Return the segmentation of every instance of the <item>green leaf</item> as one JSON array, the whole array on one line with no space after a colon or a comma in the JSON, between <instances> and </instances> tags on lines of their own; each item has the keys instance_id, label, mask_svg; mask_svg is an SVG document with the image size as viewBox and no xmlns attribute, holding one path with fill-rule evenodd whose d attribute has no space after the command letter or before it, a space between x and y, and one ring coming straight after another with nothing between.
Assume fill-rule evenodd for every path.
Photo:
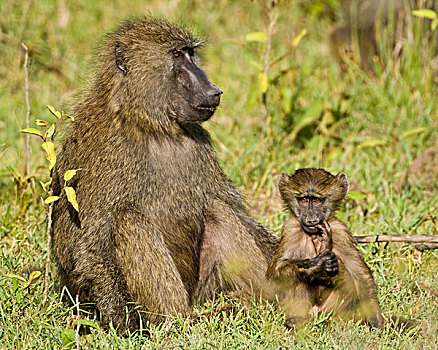
<instances>
[{"instance_id":1,"label":"green leaf","mask_svg":"<svg viewBox=\"0 0 438 350\"><path fill-rule=\"evenodd\" d=\"M46 204L49 204L54 202L58 200L59 200L60 196L50 196L48 197L44 200L45 205Z\"/></svg>"},{"instance_id":2,"label":"green leaf","mask_svg":"<svg viewBox=\"0 0 438 350\"><path fill-rule=\"evenodd\" d=\"M300 131L307 126L310 125L315 122L320 118L321 114L323 111L323 105L322 103L318 101L309 106L304 113L297 121L291 133L288 137L288 140L294 140L297 136Z\"/></svg>"},{"instance_id":3,"label":"green leaf","mask_svg":"<svg viewBox=\"0 0 438 350\"><path fill-rule=\"evenodd\" d=\"M291 45L293 47L297 47L303 38L307 33L307 31L308 30L304 29L293 39L292 38Z\"/></svg>"},{"instance_id":4,"label":"green leaf","mask_svg":"<svg viewBox=\"0 0 438 350\"><path fill-rule=\"evenodd\" d=\"M76 195L75 191L72 187L66 186L64 189L67 196L68 201L71 203L75 210L79 212L78 204L76 199Z\"/></svg>"},{"instance_id":5,"label":"green leaf","mask_svg":"<svg viewBox=\"0 0 438 350\"><path fill-rule=\"evenodd\" d=\"M259 86L261 93L266 93L266 92L268 89L269 83L267 75L264 72L260 72L259 75Z\"/></svg>"},{"instance_id":6,"label":"green leaf","mask_svg":"<svg viewBox=\"0 0 438 350\"><path fill-rule=\"evenodd\" d=\"M253 32L245 35L245 41L250 42L258 42L265 43L268 39L268 37L266 33L260 32Z\"/></svg>"},{"instance_id":7,"label":"green leaf","mask_svg":"<svg viewBox=\"0 0 438 350\"><path fill-rule=\"evenodd\" d=\"M437 28L438 24L438 18L435 18L431 23L431 30L433 31Z\"/></svg>"},{"instance_id":8,"label":"green leaf","mask_svg":"<svg viewBox=\"0 0 438 350\"><path fill-rule=\"evenodd\" d=\"M419 10L415 10L411 12L415 16L429 19L433 20L433 19L437 18L437 13L432 10L428 9L423 9Z\"/></svg>"},{"instance_id":9,"label":"green leaf","mask_svg":"<svg viewBox=\"0 0 438 350\"><path fill-rule=\"evenodd\" d=\"M44 120L36 119L36 124L39 126L46 126L44 127L49 128L49 124L45 121Z\"/></svg>"},{"instance_id":10,"label":"green leaf","mask_svg":"<svg viewBox=\"0 0 438 350\"><path fill-rule=\"evenodd\" d=\"M385 140L375 139L370 139L362 142L356 147L359 148L371 148L375 147L382 146L386 145L387 142Z\"/></svg>"},{"instance_id":11,"label":"green leaf","mask_svg":"<svg viewBox=\"0 0 438 350\"><path fill-rule=\"evenodd\" d=\"M29 279L27 283L30 285L34 280L38 279L41 275L41 271L35 270L34 272L33 270L29 277Z\"/></svg>"},{"instance_id":12,"label":"green leaf","mask_svg":"<svg viewBox=\"0 0 438 350\"><path fill-rule=\"evenodd\" d=\"M68 118L72 120L70 121L74 121L76 119L74 117L69 115L64 115Z\"/></svg>"},{"instance_id":13,"label":"green leaf","mask_svg":"<svg viewBox=\"0 0 438 350\"><path fill-rule=\"evenodd\" d=\"M261 64L258 62L254 60L249 60L249 64L254 67L258 70L263 70L263 68L262 64Z\"/></svg>"},{"instance_id":14,"label":"green leaf","mask_svg":"<svg viewBox=\"0 0 438 350\"><path fill-rule=\"evenodd\" d=\"M416 134L420 134L424 132L427 128L425 127L418 127L406 131L402 134L401 138L403 139Z\"/></svg>"},{"instance_id":15,"label":"green leaf","mask_svg":"<svg viewBox=\"0 0 438 350\"><path fill-rule=\"evenodd\" d=\"M44 191L47 191L48 187L51 185L51 181L49 181L45 183L41 181L39 181L39 182L42 187Z\"/></svg>"},{"instance_id":16,"label":"green leaf","mask_svg":"<svg viewBox=\"0 0 438 350\"><path fill-rule=\"evenodd\" d=\"M20 217L24 217L25 214L30 202L30 195L28 191L26 190L24 190L24 191L22 194L19 205L19 215Z\"/></svg>"},{"instance_id":17,"label":"green leaf","mask_svg":"<svg viewBox=\"0 0 438 350\"><path fill-rule=\"evenodd\" d=\"M292 110L293 97L293 93L291 89L285 87L281 89L282 103L282 110L283 110L285 114L289 114Z\"/></svg>"},{"instance_id":18,"label":"green leaf","mask_svg":"<svg viewBox=\"0 0 438 350\"><path fill-rule=\"evenodd\" d=\"M76 333L74 329L65 329L61 331L62 341L62 345L64 346L68 346L75 342L76 340Z\"/></svg>"},{"instance_id":19,"label":"green leaf","mask_svg":"<svg viewBox=\"0 0 438 350\"><path fill-rule=\"evenodd\" d=\"M56 163L56 156L54 148L54 143L50 141L47 141L42 144L42 148L46 151L47 154L46 158L49 162L49 170L52 170Z\"/></svg>"},{"instance_id":20,"label":"green leaf","mask_svg":"<svg viewBox=\"0 0 438 350\"><path fill-rule=\"evenodd\" d=\"M22 276L14 274L3 274L4 277L18 280L24 283L27 283L27 280Z\"/></svg>"},{"instance_id":21,"label":"green leaf","mask_svg":"<svg viewBox=\"0 0 438 350\"><path fill-rule=\"evenodd\" d=\"M56 124L52 124L51 126L46 132L44 136L44 140L51 139L55 132L56 128Z\"/></svg>"},{"instance_id":22,"label":"green leaf","mask_svg":"<svg viewBox=\"0 0 438 350\"><path fill-rule=\"evenodd\" d=\"M65 172L64 176L64 180L67 181L68 181L76 175L77 171L82 170L80 169L75 169L73 170L69 170Z\"/></svg>"},{"instance_id":23,"label":"green leaf","mask_svg":"<svg viewBox=\"0 0 438 350\"><path fill-rule=\"evenodd\" d=\"M85 319L81 319L80 321L82 325L92 327L92 328L99 329L98 323L97 325L94 321L93 321Z\"/></svg>"},{"instance_id":24,"label":"green leaf","mask_svg":"<svg viewBox=\"0 0 438 350\"><path fill-rule=\"evenodd\" d=\"M246 104L246 110L250 110L253 107L257 100L259 96L259 89L258 82L254 82L251 86L248 93Z\"/></svg>"},{"instance_id":25,"label":"green leaf","mask_svg":"<svg viewBox=\"0 0 438 350\"><path fill-rule=\"evenodd\" d=\"M51 113L57 117L59 119L61 119L62 116L60 112L56 110L53 106L49 105L47 105L47 107Z\"/></svg>"},{"instance_id":26,"label":"green leaf","mask_svg":"<svg viewBox=\"0 0 438 350\"><path fill-rule=\"evenodd\" d=\"M19 130L19 132L24 133L38 135L38 136L43 137L43 135L38 129L32 128L25 128L27 129L23 129Z\"/></svg>"},{"instance_id":27,"label":"green leaf","mask_svg":"<svg viewBox=\"0 0 438 350\"><path fill-rule=\"evenodd\" d=\"M349 192L347 196L347 199L358 200L359 200L363 199L367 197L367 195L359 192Z\"/></svg>"}]
</instances>

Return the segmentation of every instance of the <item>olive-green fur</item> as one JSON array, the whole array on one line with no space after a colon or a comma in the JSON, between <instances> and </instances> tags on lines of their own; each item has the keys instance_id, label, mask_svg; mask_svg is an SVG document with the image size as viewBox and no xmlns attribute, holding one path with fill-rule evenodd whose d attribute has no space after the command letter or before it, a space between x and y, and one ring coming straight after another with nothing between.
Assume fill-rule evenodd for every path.
<instances>
[{"instance_id":1,"label":"olive-green fur","mask_svg":"<svg viewBox=\"0 0 438 350\"><path fill-rule=\"evenodd\" d=\"M58 264L61 278L72 294L88 295L98 308L105 323L112 322L124 330L127 307L139 306L144 321L159 322L163 315L190 312L191 305L213 295L218 290L232 290L250 298L251 280L256 281L255 290L262 290L266 269L279 240L249 216L245 200L220 167L208 132L196 123L182 123L177 120L182 102L174 87L169 50L183 46L197 46L200 42L187 31L167 22L146 18L127 22L114 33L109 34L101 47L94 76L81 94L70 112L75 117L58 158L53 181L55 193L60 193L65 170L81 169L69 184L75 189L80 212L75 211L64 196L54 205L52 250ZM226 263L235 252L250 266L245 271L231 272ZM126 74L115 65L115 47L121 47ZM130 316L129 328L137 328L139 316L134 311ZM206 252L212 253L202 260Z\"/></svg>"}]
</instances>

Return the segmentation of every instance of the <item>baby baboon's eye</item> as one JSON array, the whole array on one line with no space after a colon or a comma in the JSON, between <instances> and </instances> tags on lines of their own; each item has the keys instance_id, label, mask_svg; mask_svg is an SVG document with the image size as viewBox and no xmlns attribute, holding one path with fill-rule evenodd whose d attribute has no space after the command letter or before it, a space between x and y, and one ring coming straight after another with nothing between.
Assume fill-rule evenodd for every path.
<instances>
[{"instance_id":1,"label":"baby baboon's eye","mask_svg":"<svg viewBox=\"0 0 438 350\"><path fill-rule=\"evenodd\" d=\"M299 197L299 202L303 204L308 203L308 197L301 197L300 199Z\"/></svg>"},{"instance_id":2,"label":"baby baboon's eye","mask_svg":"<svg viewBox=\"0 0 438 350\"><path fill-rule=\"evenodd\" d=\"M318 205L322 204L324 202L324 198L320 198L317 197L313 198L313 204Z\"/></svg>"},{"instance_id":3,"label":"baby baboon's eye","mask_svg":"<svg viewBox=\"0 0 438 350\"><path fill-rule=\"evenodd\" d=\"M173 53L174 57L180 57L182 53L180 52L182 51L174 51Z\"/></svg>"}]
</instances>

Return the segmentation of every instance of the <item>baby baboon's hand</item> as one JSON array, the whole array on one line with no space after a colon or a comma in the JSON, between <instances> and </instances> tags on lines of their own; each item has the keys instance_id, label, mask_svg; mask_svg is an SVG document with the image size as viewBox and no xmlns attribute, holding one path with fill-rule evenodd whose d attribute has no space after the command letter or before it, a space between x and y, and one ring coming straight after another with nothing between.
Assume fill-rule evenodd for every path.
<instances>
[{"instance_id":1,"label":"baby baboon's hand","mask_svg":"<svg viewBox=\"0 0 438 350\"><path fill-rule=\"evenodd\" d=\"M324 275L325 274L330 277L335 276L339 271L339 267L337 258L335 254L330 252L325 252L321 254L320 254L322 265Z\"/></svg>"},{"instance_id":2,"label":"baby baboon's hand","mask_svg":"<svg viewBox=\"0 0 438 350\"><path fill-rule=\"evenodd\" d=\"M327 221L325 220L322 222L314 227L318 228L321 233L322 237L321 252L331 252L332 250L333 243L332 238L332 233L331 228Z\"/></svg>"}]
</instances>

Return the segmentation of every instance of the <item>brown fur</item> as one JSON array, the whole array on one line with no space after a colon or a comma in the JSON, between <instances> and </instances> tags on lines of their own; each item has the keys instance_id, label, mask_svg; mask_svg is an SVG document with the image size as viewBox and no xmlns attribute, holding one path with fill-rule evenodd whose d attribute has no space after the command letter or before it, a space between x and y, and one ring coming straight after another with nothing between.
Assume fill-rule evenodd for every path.
<instances>
[{"instance_id":1,"label":"brown fur","mask_svg":"<svg viewBox=\"0 0 438 350\"><path fill-rule=\"evenodd\" d=\"M337 25L331 32L330 37L330 41L332 53L338 60L343 72L347 67L347 61L352 60L359 64L363 70L369 74L374 74L374 61L379 57L378 43L383 37L376 29L385 28L392 29L385 32L384 38L390 47L395 47L397 41L400 41L403 31L406 26L406 16L410 16L411 9L422 7L436 8L435 0L424 2L400 0L341 0L342 12L342 23ZM432 33L426 28L427 35L431 37L433 44L437 40L438 34ZM438 52L438 47L435 48L435 57Z\"/></svg>"},{"instance_id":2,"label":"brown fur","mask_svg":"<svg viewBox=\"0 0 438 350\"><path fill-rule=\"evenodd\" d=\"M260 296L265 282L264 273L279 241L262 226L249 217L245 200L220 167L208 133L200 124L181 120L186 103L176 91L171 64L171 50L197 46L199 42L192 34L167 22L147 18L127 22L114 33L109 34L101 49L94 78L78 99L71 113L76 119L68 134L57 163L54 180L55 193L59 191L65 170L82 168L72 181L79 205L78 214L64 198L55 203L53 215L53 250L63 282L74 294L87 293L100 311L104 322L112 322L124 330L126 309L130 305L139 306L144 320L158 323L166 315L179 313L189 314L191 305L213 296L217 290L230 291L249 298L253 290ZM138 327L138 316L131 314L130 327ZM119 50L117 63L114 58L115 49Z\"/></svg>"},{"instance_id":3,"label":"brown fur","mask_svg":"<svg viewBox=\"0 0 438 350\"><path fill-rule=\"evenodd\" d=\"M430 191L435 191L438 187L438 145L427 148L410 164L409 168L401 178L393 187L398 191L405 187L420 187Z\"/></svg>"},{"instance_id":4,"label":"brown fur","mask_svg":"<svg viewBox=\"0 0 438 350\"><path fill-rule=\"evenodd\" d=\"M346 317L362 318L375 327L379 327L384 323L377 297L376 286L370 270L355 245L350 231L333 215L348 191L348 184L344 175L334 176L321 169L300 169L292 176L282 175L279 186L282 197L291 212L291 216L284 226L280 244L267 271L267 276L274 284L280 303L288 318L287 325L291 326L305 321L309 318L312 307L317 306L322 310ZM308 232L304 228L297 199L308 196L322 200L320 207L315 204L313 211L318 211L320 222L318 231ZM307 267L303 267L304 262L314 262ZM334 262L330 257L335 257Z\"/></svg>"}]
</instances>

